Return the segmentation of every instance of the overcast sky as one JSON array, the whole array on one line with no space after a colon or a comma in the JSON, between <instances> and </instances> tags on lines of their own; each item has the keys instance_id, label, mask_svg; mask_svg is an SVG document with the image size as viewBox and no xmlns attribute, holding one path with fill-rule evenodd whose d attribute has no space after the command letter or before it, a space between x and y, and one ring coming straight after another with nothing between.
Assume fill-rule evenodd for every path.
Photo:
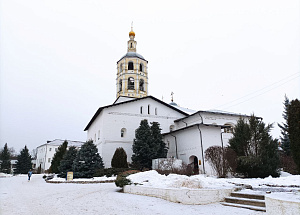
<instances>
[{"instance_id":1,"label":"overcast sky","mask_svg":"<svg viewBox=\"0 0 300 215\"><path fill-rule=\"evenodd\" d=\"M300 98L300 6L298 0L281 1L271 0L244 0L152 1L49 0L0 0L0 19L0 67L1 71L0 82L1 110L0 144L2 148L5 143L19 151L26 144L30 151L48 140L63 139L86 141L86 134L83 130L93 115L100 106L112 104L116 98L116 63L127 51L128 35L132 20L137 42L137 52L148 60L149 82L149 94L170 103L170 93L174 91L174 101L180 106L196 110L207 110L216 109L245 114L254 114L263 118L266 123L274 123L273 137L279 138L280 132L276 122L282 122L283 101L285 93L290 99Z\"/></svg>"}]
</instances>

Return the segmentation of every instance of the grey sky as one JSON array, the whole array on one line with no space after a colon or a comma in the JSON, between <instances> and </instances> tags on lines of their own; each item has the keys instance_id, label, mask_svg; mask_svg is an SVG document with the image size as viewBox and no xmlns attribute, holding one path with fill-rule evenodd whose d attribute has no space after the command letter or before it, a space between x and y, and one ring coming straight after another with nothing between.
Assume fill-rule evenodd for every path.
<instances>
[{"instance_id":1,"label":"grey sky","mask_svg":"<svg viewBox=\"0 0 300 215\"><path fill-rule=\"evenodd\" d=\"M128 36L132 20L136 35L137 51L149 61L149 94L170 103L170 93L174 91L174 101L183 107L197 110L220 109L232 112L247 114L253 113L264 118L267 123L274 123L273 137L279 137L279 130L276 123L282 122L283 101L285 93L290 99L300 98L300 5L298 0L282 1L271 0L243 1L239 0L167 1L131 1L53 0L44 1L38 0L1 0L0 5L0 34L1 104L0 108L1 114L0 140L1 148L5 143L19 151L26 144L30 150L50 140L57 139L86 140L86 134L83 130L99 106L111 104L116 98L116 62L126 53Z\"/></svg>"}]
</instances>

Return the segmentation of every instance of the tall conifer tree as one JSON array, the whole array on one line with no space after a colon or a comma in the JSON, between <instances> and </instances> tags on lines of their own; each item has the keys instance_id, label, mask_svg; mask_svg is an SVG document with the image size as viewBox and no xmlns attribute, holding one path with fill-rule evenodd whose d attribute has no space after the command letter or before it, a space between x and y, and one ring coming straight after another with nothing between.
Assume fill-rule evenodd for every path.
<instances>
[{"instance_id":1,"label":"tall conifer tree","mask_svg":"<svg viewBox=\"0 0 300 215\"><path fill-rule=\"evenodd\" d=\"M52 158L51 165L49 171L52 173L59 173L59 171L58 167L60 166L60 162L63 158L63 157L66 152L68 144L69 143L65 140L62 145L58 147L58 149L54 155L53 160Z\"/></svg>"},{"instance_id":2,"label":"tall conifer tree","mask_svg":"<svg viewBox=\"0 0 300 215\"><path fill-rule=\"evenodd\" d=\"M163 140L161 132L160 124L157 122L152 122L151 125L151 132L153 141L153 145L155 151L156 149L156 154L154 158L166 158L167 156L168 149L164 141Z\"/></svg>"},{"instance_id":3,"label":"tall conifer tree","mask_svg":"<svg viewBox=\"0 0 300 215\"><path fill-rule=\"evenodd\" d=\"M31 155L30 156L29 151L26 145L25 145L24 149L22 149L20 153L17 157L17 159L15 173L20 174L27 174L30 169L32 168Z\"/></svg>"},{"instance_id":4,"label":"tall conifer tree","mask_svg":"<svg viewBox=\"0 0 300 215\"><path fill-rule=\"evenodd\" d=\"M60 177L66 177L66 173L70 171L73 171L73 163L76 158L77 154L77 150L75 146L71 146L66 152L63 157L61 161L60 162L60 167L59 165L58 169L60 173Z\"/></svg>"},{"instance_id":5,"label":"tall conifer tree","mask_svg":"<svg viewBox=\"0 0 300 215\"><path fill-rule=\"evenodd\" d=\"M288 130L290 142L291 153L294 160L297 166L298 172L299 174L300 172L300 101L297 99L291 101L289 106L288 107Z\"/></svg>"},{"instance_id":6,"label":"tall conifer tree","mask_svg":"<svg viewBox=\"0 0 300 215\"><path fill-rule=\"evenodd\" d=\"M152 148L153 143L153 139L151 134L151 130L147 120L145 119L140 122L140 126L136 129L135 133L135 137L132 148L133 149L133 153L132 158L133 165L139 168L151 168L152 164L152 160L156 155L156 150Z\"/></svg>"},{"instance_id":7,"label":"tall conifer tree","mask_svg":"<svg viewBox=\"0 0 300 215\"><path fill-rule=\"evenodd\" d=\"M97 146L96 146L91 139L81 146L81 148L77 154L76 158L74 161L73 165L74 177L79 178L92 178L94 175L96 170L104 167L102 159L98 152Z\"/></svg>"},{"instance_id":8,"label":"tall conifer tree","mask_svg":"<svg viewBox=\"0 0 300 215\"><path fill-rule=\"evenodd\" d=\"M285 121L281 124L278 123L279 128L280 126L281 132L280 140L281 142L281 147L286 155L290 156L290 142L288 134L288 107L290 103L290 102L286 95L285 94L285 99L283 105L284 103L284 110L282 114L282 116Z\"/></svg>"},{"instance_id":9,"label":"tall conifer tree","mask_svg":"<svg viewBox=\"0 0 300 215\"><path fill-rule=\"evenodd\" d=\"M236 151L238 164L236 171L243 174L247 177L266 177L270 175L275 176L279 176L278 170L279 166L278 145L278 140L271 137L269 133L272 127L272 124L267 125L258 118L253 115L249 118L249 123L246 123L243 119L239 119L233 133L233 137L229 141L229 147Z\"/></svg>"},{"instance_id":10,"label":"tall conifer tree","mask_svg":"<svg viewBox=\"0 0 300 215\"><path fill-rule=\"evenodd\" d=\"M11 154L8 148L7 143L6 143L3 149L2 151L1 149L0 157L1 165L0 172L6 173L9 174L11 173Z\"/></svg>"}]
</instances>

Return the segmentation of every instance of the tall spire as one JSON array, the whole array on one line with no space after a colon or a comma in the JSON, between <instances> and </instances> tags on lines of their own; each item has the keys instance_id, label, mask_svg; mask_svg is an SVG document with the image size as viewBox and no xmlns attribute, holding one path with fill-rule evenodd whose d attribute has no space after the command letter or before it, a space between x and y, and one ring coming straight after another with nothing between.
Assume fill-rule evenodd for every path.
<instances>
[{"instance_id":1,"label":"tall spire","mask_svg":"<svg viewBox=\"0 0 300 215\"><path fill-rule=\"evenodd\" d=\"M136 52L136 46L137 42L134 40L135 36L135 32L133 30L133 21L131 24L131 31L129 32L129 36L130 40L128 42L128 52Z\"/></svg>"}]
</instances>

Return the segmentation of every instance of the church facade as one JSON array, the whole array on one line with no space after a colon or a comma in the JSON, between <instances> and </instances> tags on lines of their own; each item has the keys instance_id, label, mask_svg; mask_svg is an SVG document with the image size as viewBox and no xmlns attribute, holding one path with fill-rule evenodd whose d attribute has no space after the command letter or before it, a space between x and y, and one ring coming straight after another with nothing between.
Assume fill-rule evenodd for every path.
<instances>
[{"instance_id":1,"label":"church facade","mask_svg":"<svg viewBox=\"0 0 300 215\"><path fill-rule=\"evenodd\" d=\"M132 29L129 33L129 37L127 53L117 62L116 95L117 99L113 104L99 108L84 129L87 133L87 139L92 140L97 145L99 153L102 156L105 167L110 167L112 158L115 151L118 147L122 147L126 151L128 162L131 162L133 140L135 137L135 130L139 127L141 120L147 119L149 123L156 122L160 124L165 142L168 147L168 157L180 159L187 164L192 164L201 173L210 175L214 174L210 166L204 159L206 149L211 146L216 145L224 147L228 144L228 141L231 136L232 129L240 117L247 119L249 116L231 113L208 111L194 111L180 107L174 102L168 104L152 96L148 95L148 61L141 55L136 52L136 47L135 34Z\"/></svg>"}]
</instances>

